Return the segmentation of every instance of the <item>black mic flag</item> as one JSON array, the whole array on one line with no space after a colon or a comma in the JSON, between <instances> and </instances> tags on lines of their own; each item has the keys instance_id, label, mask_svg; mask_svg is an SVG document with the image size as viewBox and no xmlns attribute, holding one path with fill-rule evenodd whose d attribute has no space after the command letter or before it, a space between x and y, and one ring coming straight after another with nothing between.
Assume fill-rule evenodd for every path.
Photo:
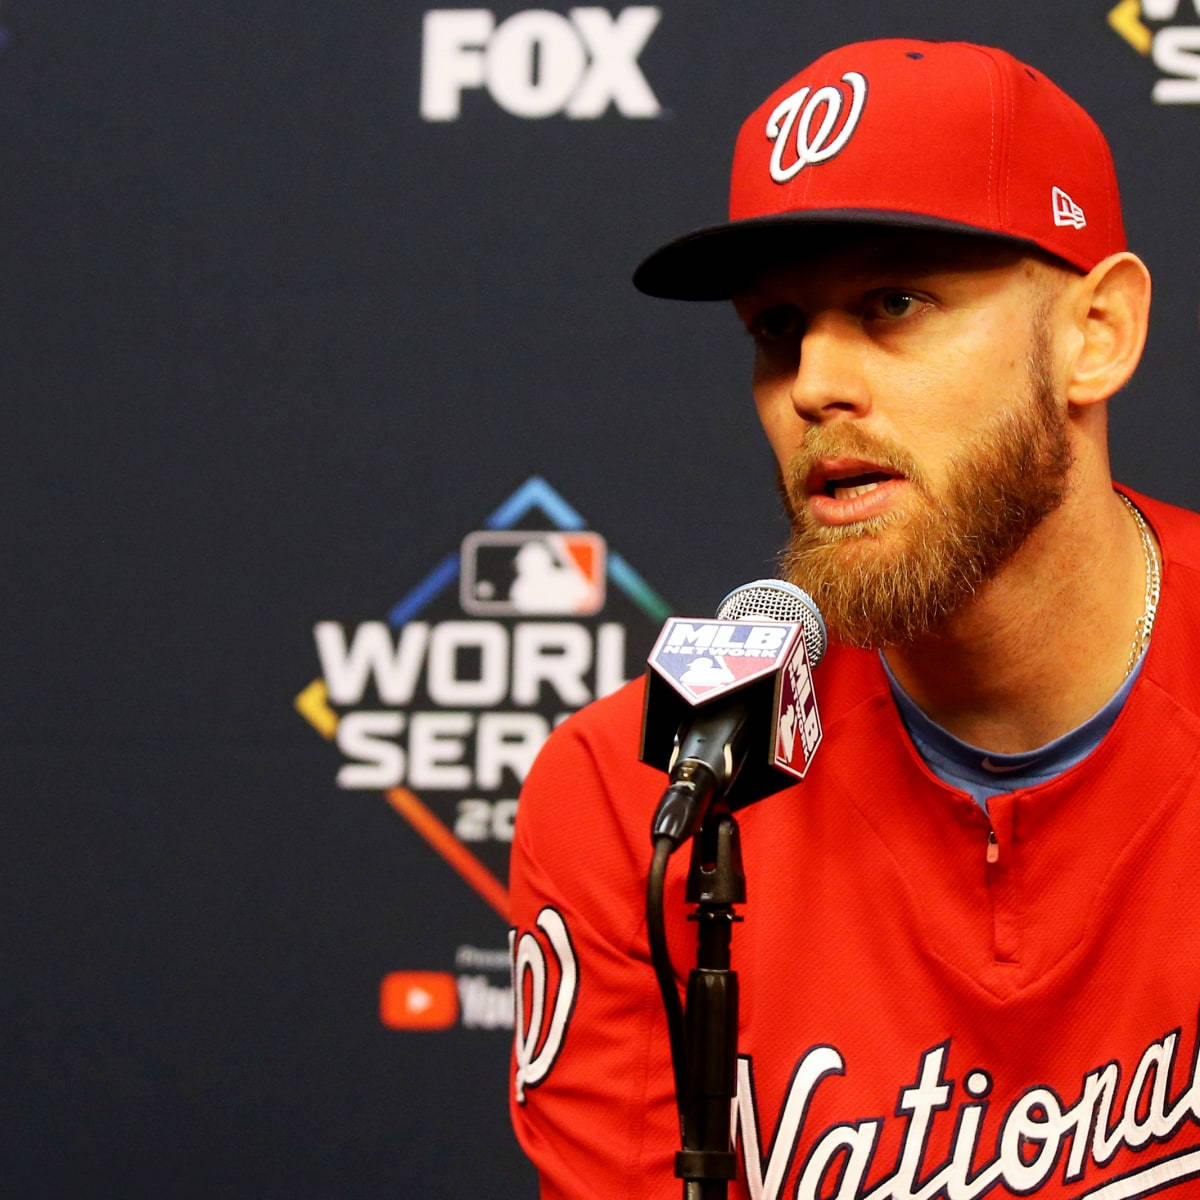
<instances>
[{"instance_id":1,"label":"black mic flag","mask_svg":"<svg viewBox=\"0 0 1200 1200\"><path fill-rule=\"evenodd\" d=\"M652 837L667 836L677 845L693 833L710 805L719 798L732 811L780 790L804 776L822 735L810 672L824 654L827 643L824 622L810 596L782 580L760 580L735 589L722 601L715 619L673 618L667 621L651 653L643 714L641 760L670 774L670 782L654 820Z\"/></svg>"}]
</instances>

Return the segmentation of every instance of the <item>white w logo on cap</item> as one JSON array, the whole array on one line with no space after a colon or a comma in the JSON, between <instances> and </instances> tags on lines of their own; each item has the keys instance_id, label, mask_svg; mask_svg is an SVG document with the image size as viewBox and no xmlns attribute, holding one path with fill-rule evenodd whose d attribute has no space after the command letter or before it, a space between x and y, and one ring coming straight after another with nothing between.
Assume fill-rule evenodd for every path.
<instances>
[{"instance_id":1,"label":"white w logo on cap","mask_svg":"<svg viewBox=\"0 0 1200 1200\"><path fill-rule=\"evenodd\" d=\"M838 86L827 85L814 92L807 86L790 95L777 106L767 121L766 136L775 143L770 162L770 175L776 183L786 183L808 164L823 162L833 157L843 149L857 125L865 103L867 88L866 80L860 73L852 71L842 75L842 82L851 85L850 109L840 130L833 136L844 106L844 93ZM784 151L794 128L797 159L787 167L782 164ZM810 128L822 104L825 108L824 115L815 133Z\"/></svg>"}]
</instances>

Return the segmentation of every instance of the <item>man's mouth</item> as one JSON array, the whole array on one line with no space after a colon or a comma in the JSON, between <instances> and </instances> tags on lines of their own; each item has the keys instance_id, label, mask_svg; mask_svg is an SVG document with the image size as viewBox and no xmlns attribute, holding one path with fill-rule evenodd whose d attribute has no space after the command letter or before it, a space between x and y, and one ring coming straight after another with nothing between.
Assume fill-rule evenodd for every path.
<instances>
[{"instance_id":1,"label":"man's mouth","mask_svg":"<svg viewBox=\"0 0 1200 1200\"><path fill-rule=\"evenodd\" d=\"M857 456L843 455L819 459L811 468L803 485L808 497L808 512L816 524L826 526L846 526L882 515L894 505L908 477L900 470Z\"/></svg>"},{"instance_id":2,"label":"man's mouth","mask_svg":"<svg viewBox=\"0 0 1200 1200\"><path fill-rule=\"evenodd\" d=\"M806 490L810 496L822 495L839 500L850 499L874 490L885 483L904 478L903 473L863 459L844 456L833 459L822 459L812 467L805 482Z\"/></svg>"},{"instance_id":3,"label":"man's mouth","mask_svg":"<svg viewBox=\"0 0 1200 1200\"><path fill-rule=\"evenodd\" d=\"M850 499L873 491L884 483L899 477L881 472L865 472L856 475L835 479L826 479L823 486L823 494L839 500Z\"/></svg>"}]
</instances>

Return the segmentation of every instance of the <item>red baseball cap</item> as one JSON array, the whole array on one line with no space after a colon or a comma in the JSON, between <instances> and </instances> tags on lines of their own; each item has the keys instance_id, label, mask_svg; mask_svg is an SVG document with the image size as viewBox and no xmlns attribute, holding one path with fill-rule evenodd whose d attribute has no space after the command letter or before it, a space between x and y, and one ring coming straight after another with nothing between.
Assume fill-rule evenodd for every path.
<instances>
[{"instance_id":1,"label":"red baseball cap","mask_svg":"<svg viewBox=\"0 0 1200 1200\"><path fill-rule=\"evenodd\" d=\"M822 56L774 92L743 124L734 150L728 223L674 239L646 259L635 272L634 284L646 294L677 299L723 299L737 292L760 267L812 244L814 227L864 224L954 231L1014 241L1038 248L1084 271L1126 246L1115 170L1107 142L1091 116L1044 75L999 49L965 43L888 39L852 44Z\"/></svg>"}]
</instances>

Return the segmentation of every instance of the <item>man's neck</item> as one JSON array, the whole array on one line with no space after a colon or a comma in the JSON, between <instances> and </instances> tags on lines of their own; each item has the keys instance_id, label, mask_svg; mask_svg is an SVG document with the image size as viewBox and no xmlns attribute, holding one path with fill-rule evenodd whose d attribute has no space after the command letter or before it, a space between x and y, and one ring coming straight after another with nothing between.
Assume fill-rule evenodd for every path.
<instances>
[{"instance_id":1,"label":"man's neck","mask_svg":"<svg viewBox=\"0 0 1200 1200\"><path fill-rule=\"evenodd\" d=\"M1144 613L1146 565L1137 525L1121 497L1105 488L1087 499L1077 490L1040 526L1004 568L936 632L910 644L887 646L884 655L901 686L930 718L963 741L995 752L1018 753L1038 748L1081 724L1111 699L1127 673L1138 619Z\"/></svg>"}]
</instances>

